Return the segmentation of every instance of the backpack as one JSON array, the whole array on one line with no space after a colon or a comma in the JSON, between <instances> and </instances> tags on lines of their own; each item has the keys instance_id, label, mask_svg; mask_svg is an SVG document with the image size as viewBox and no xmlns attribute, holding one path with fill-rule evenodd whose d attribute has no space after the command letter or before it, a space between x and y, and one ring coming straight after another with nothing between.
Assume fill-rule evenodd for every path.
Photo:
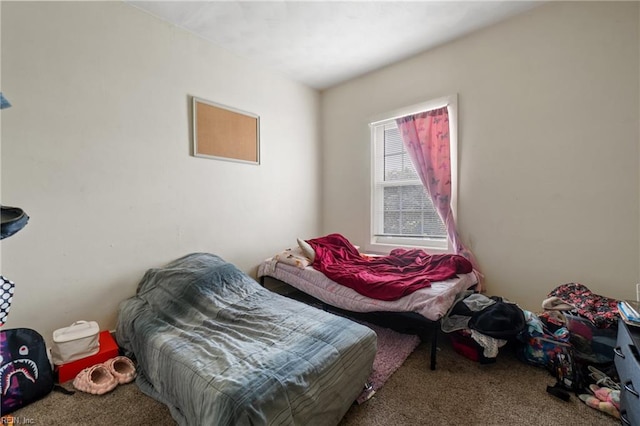
<instances>
[{"instance_id":1,"label":"backpack","mask_svg":"<svg viewBox=\"0 0 640 426\"><path fill-rule=\"evenodd\" d=\"M25 406L49 394L54 389L54 374L47 353L45 341L39 333L31 329L23 328L0 330L0 414L5 415Z\"/></svg>"},{"instance_id":2,"label":"backpack","mask_svg":"<svg viewBox=\"0 0 640 426\"><path fill-rule=\"evenodd\" d=\"M585 388L581 372L575 360L573 349L570 345L569 347L562 347L561 351L557 353L553 360L550 373L557 379L557 385L561 386L568 390L577 392Z\"/></svg>"},{"instance_id":3,"label":"backpack","mask_svg":"<svg viewBox=\"0 0 640 426\"><path fill-rule=\"evenodd\" d=\"M527 330L518 337L522 344L519 349L518 355L521 360L530 364L546 368L557 381L556 388L561 388L572 391L580 391L584 385L583 377L574 355L574 349L570 341L570 332L564 325L559 323L545 314L538 316L531 312L527 312L526 316L528 325Z\"/></svg>"}]
</instances>

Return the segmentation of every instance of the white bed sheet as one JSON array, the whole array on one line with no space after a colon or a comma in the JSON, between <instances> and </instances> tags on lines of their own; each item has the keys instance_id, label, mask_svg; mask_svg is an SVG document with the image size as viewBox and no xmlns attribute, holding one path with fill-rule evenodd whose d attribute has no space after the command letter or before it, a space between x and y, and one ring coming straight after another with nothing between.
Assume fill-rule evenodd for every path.
<instances>
[{"instance_id":1,"label":"white bed sheet","mask_svg":"<svg viewBox=\"0 0 640 426\"><path fill-rule=\"evenodd\" d=\"M334 307L354 312L375 312L379 311L392 312L415 312L432 321L437 321L446 314L458 293L468 289L478 282L475 273L461 274L456 278L443 281L432 282L430 287L423 288L394 301L386 301L369 298L348 287L339 284L329 279L322 273L309 266L303 269L276 261L272 259L267 259L259 266L257 274L259 278L263 276L270 276L286 283Z\"/></svg>"}]
</instances>

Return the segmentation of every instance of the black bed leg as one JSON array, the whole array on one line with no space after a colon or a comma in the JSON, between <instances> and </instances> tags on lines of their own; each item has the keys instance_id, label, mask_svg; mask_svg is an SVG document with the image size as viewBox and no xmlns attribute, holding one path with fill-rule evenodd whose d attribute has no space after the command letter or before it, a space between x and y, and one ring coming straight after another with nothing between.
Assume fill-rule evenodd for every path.
<instances>
[{"instance_id":1,"label":"black bed leg","mask_svg":"<svg viewBox=\"0 0 640 426\"><path fill-rule=\"evenodd\" d=\"M434 322L433 325L431 340L431 363L430 368L432 371L436 369L436 362L437 346L437 342L438 330L439 322Z\"/></svg>"}]
</instances>

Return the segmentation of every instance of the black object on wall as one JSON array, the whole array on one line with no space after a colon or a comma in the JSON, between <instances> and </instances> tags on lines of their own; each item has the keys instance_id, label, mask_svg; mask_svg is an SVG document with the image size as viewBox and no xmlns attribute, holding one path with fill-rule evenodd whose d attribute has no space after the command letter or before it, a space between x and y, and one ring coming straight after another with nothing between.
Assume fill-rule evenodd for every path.
<instances>
[{"instance_id":1,"label":"black object on wall","mask_svg":"<svg viewBox=\"0 0 640 426\"><path fill-rule=\"evenodd\" d=\"M0 239L6 238L14 234L23 228L27 224L29 217L20 207L0 206L1 214L1 222Z\"/></svg>"}]
</instances>

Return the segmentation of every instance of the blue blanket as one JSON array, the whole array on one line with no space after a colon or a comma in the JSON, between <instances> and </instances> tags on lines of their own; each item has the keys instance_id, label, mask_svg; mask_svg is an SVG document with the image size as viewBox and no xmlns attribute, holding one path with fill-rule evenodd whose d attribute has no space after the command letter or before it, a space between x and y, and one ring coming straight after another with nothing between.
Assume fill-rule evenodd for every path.
<instances>
[{"instance_id":1,"label":"blue blanket","mask_svg":"<svg viewBox=\"0 0 640 426\"><path fill-rule=\"evenodd\" d=\"M354 322L280 296L265 289L231 264L212 254L195 253L177 260L164 267L147 271L138 287L136 296L123 302L120 308L116 335L118 342L139 365L137 383L146 394L168 405L175 420L182 425L336 425L357 397L370 373L376 349L376 336L372 330Z\"/></svg>"}]
</instances>

